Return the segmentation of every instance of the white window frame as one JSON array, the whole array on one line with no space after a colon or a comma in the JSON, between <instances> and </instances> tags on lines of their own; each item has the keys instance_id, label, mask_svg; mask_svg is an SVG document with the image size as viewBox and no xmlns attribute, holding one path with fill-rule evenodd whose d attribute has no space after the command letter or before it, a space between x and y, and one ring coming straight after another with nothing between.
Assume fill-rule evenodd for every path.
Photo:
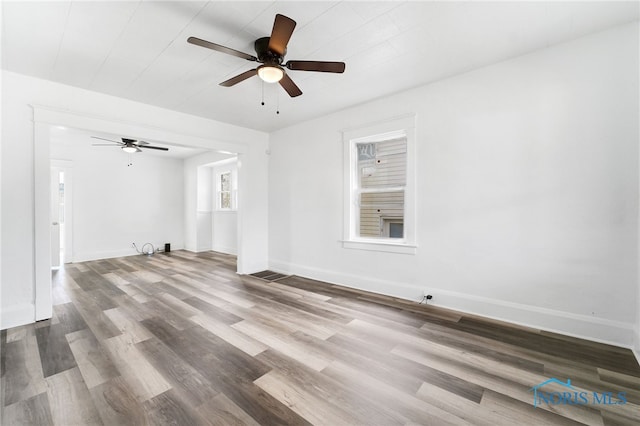
<instances>
[{"instance_id":1,"label":"white window frame","mask_svg":"<svg viewBox=\"0 0 640 426\"><path fill-rule=\"evenodd\" d=\"M415 113L377 123L343 131L344 159L344 224L342 244L344 248L388 252L404 254L415 254L417 247L416 243L415 202ZM359 213L357 151L356 145L360 143L370 143L399 138L406 137L407 147L406 180L404 201L403 238L371 238L358 236L359 224Z\"/></svg>"},{"instance_id":2,"label":"white window frame","mask_svg":"<svg viewBox=\"0 0 640 426\"><path fill-rule=\"evenodd\" d=\"M237 186L236 175L235 170L231 169L224 169L226 170L221 170L215 174L216 182L216 211L237 211ZM221 176L225 174L230 174L230 180L231 190L230 188L231 208L223 208L221 204L221 195L222 191L221 184Z\"/></svg>"}]
</instances>

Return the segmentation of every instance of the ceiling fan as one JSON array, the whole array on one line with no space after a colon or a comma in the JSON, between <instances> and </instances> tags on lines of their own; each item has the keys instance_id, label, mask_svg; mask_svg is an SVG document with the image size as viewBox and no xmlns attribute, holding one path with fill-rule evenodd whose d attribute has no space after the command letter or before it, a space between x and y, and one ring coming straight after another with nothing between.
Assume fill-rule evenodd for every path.
<instances>
[{"instance_id":1,"label":"ceiling fan","mask_svg":"<svg viewBox=\"0 0 640 426\"><path fill-rule=\"evenodd\" d=\"M147 149L151 149L164 151L168 151L168 148L149 145L149 142L140 141L132 139L125 138L121 138L121 142L119 141L112 140L99 137L91 136L93 138L107 141L112 142L112 144L92 144L93 146L118 146L124 151L128 153L133 153L143 151L139 148ZM113 143L117 144L118 145L113 145Z\"/></svg>"},{"instance_id":2,"label":"ceiling fan","mask_svg":"<svg viewBox=\"0 0 640 426\"><path fill-rule=\"evenodd\" d=\"M262 80L268 83L278 82L291 97L300 96L302 92L285 71L285 68L289 70L343 73L345 69L345 63L339 62L292 60L284 62L287 45L296 25L295 21L290 18L280 14L276 14L271 36L257 39L254 44L257 57L252 55L194 37L189 37L187 41L192 44L235 56L249 61L261 63L257 68L246 71L221 83L220 86L229 87L239 83L257 74Z\"/></svg>"}]
</instances>

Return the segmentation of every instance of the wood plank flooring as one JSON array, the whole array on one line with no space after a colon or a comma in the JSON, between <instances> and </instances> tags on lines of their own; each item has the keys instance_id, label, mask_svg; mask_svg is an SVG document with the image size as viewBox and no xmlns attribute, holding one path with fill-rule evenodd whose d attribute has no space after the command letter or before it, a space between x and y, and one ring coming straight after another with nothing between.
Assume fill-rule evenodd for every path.
<instances>
[{"instance_id":1,"label":"wood plank flooring","mask_svg":"<svg viewBox=\"0 0 640 426\"><path fill-rule=\"evenodd\" d=\"M1 332L1 404L3 425L282 425L514 425L640 425L640 368L629 350L507 324L293 276L271 282L237 274L235 257L212 252L196 254L178 251L149 257L138 256L71 264L54 273L54 316L49 320ZM534 404L532 387L553 377L565 383L570 378L573 392L625 394L626 404ZM548 391L567 391L554 385Z\"/></svg>"}]
</instances>

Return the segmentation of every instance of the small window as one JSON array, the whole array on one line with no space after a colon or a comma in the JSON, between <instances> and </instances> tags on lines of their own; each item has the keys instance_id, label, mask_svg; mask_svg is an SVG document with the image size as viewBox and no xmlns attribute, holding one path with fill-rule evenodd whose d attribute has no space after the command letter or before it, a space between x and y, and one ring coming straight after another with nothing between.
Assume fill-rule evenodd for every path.
<instances>
[{"instance_id":1,"label":"small window","mask_svg":"<svg viewBox=\"0 0 640 426\"><path fill-rule=\"evenodd\" d=\"M384 140L376 142L356 143L358 180L356 190L356 195L358 203L358 237L384 238L403 238L401 227L394 226L394 236L392 237L390 231L391 217L396 225L403 223L406 176L406 138L402 137L389 140Z\"/></svg>"},{"instance_id":2,"label":"small window","mask_svg":"<svg viewBox=\"0 0 640 426\"><path fill-rule=\"evenodd\" d=\"M414 183L415 169L413 163L415 140L415 115L378 123L373 125L344 132L345 154L345 225L343 247L348 248L415 254L415 207Z\"/></svg>"},{"instance_id":3,"label":"small window","mask_svg":"<svg viewBox=\"0 0 640 426\"><path fill-rule=\"evenodd\" d=\"M220 210L230 210L235 209L236 202L234 194L234 186L233 175L231 171L227 171L217 175L217 208Z\"/></svg>"}]
</instances>

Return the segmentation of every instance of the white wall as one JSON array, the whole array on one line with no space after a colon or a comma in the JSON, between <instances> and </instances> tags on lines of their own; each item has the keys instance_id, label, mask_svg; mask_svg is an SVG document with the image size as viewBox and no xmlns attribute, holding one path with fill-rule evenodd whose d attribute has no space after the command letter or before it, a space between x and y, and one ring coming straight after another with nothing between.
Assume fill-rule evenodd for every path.
<instances>
[{"instance_id":1,"label":"white wall","mask_svg":"<svg viewBox=\"0 0 640 426\"><path fill-rule=\"evenodd\" d=\"M218 252L232 254L237 254L237 212L233 211L214 211L212 217L213 246L212 249Z\"/></svg>"},{"instance_id":2,"label":"white wall","mask_svg":"<svg viewBox=\"0 0 640 426\"><path fill-rule=\"evenodd\" d=\"M237 254L237 239L238 235L237 230L237 210L219 210L216 208L218 200L214 199L212 205L213 209L212 216L212 246L214 251L231 254ZM215 198L217 189L217 178L220 173L231 172L233 177L232 188L237 188L237 159L230 161L223 161L215 163L211 166L212 184L212 190ZM237 191L233 196L238 196Z\"/></svg>"},{"instance_id":3,"label":"white wall","mask_svg":"<svg viewBox=\"0 0 640 426\"><path fill-rule=\"evenodd\" d=\"M640 193L638 199L638 243L638 247L637 272L636 307L636 320L634 341L634 353L637 360L640 365ZM638 87L638 96L640 99L640 87ZM639 170L640 168L640 157L639 159ZM639 180L640 178L640 171L639 173ZM640 148L639 150L639 156L640 154ZM640 181L639 183L639 189L640 187Z\"/></svg>"},{"instance_id":4,"label":"white wall","mask_svg":"<svg viewBox=\"0 0 640 426\"><path fill-rule=\"evenodd\" d=\"M272 134L269 170L269 267L418 301L424 289L434 295L434 303L511 321L626 346L633 345L633 329L637 321L638 123L638 27L635 23L540 51L297 125ZM342 130L411 113L417 114L417 255L408 255L343 249L341 244L343 220L343 167Z\"/></svg>"},{"instance_id":5,"label":"white wall","mask_svg":"<svg viewBox=\"0 0 640 426\"><path fill-rule=\"evenodd\" d=\"M249 207L241 223L247 230L243 234L242 271L253 272L265 268L267 263L267 200L265 190L268 158L265 152L268 146L268 134L101 94L29 77L11 72L2 71L2 108L1 219L2 237L1 245L2 267L0 328L6 328L34 321L38 294L42 294L36 277L47 276L38 260L44 257L38 247L48 247L48 236L41 236L37 230L48 227L46 213L36 213L35 206L47 192L48 182L34 176L42 176L41 168L47 163L48 139L41 136L42 121L37 121L34 143L34 114L30 105L39 105L51 108L47 114L41 114L48 123L118 134L127 134L137 138L182 143L186 145L241 153L245 165L244 184Z\"/></svg>"},{"instance_id":6,"label":"white wall","mask_svg":"<svg viewBox=\"0 0 640 426\"><path fill-rule=\"evenodd\" d=\"M211 168L202 166L197 168L197 251L206 251L212 249L212 204L213 198L212 191L212 177Z\"/></svg>"},{"instance_id":7,"label":"white wall","mask_svg":"<svg viewBox=\"0 0 640 426\"><path fill-rule=\"evenodd\" d=\"M209 152L184 159L184 206L185 228L185 248L190 251L197 252L211 249L212 219L211 213L213 200L212 193L212 184L211 169L207 165L211 163L227 159L231 155L214 152Z\"/></svg>"},{"instance_id":8,"label":"white wall","mask_svg":"<svg viewBox=\"0 0 640 426\"><path fill-rule=\"evenodd\" d=\"M150 154L140 153L128 155L116 147L92 147L88 136L71 135L63 136L65 140L51 145L51 158L72 161L74 193L72 202L73 214L72 226L73 246L72 258L74 262L136 254L132 241L140 248L149 241L156 247L163 248L165 242L171 243L173 249L183 248L183 163L181 159L164 158ZM134 165L127 166L130 157Z\"/></svg>"}]
</instances>

